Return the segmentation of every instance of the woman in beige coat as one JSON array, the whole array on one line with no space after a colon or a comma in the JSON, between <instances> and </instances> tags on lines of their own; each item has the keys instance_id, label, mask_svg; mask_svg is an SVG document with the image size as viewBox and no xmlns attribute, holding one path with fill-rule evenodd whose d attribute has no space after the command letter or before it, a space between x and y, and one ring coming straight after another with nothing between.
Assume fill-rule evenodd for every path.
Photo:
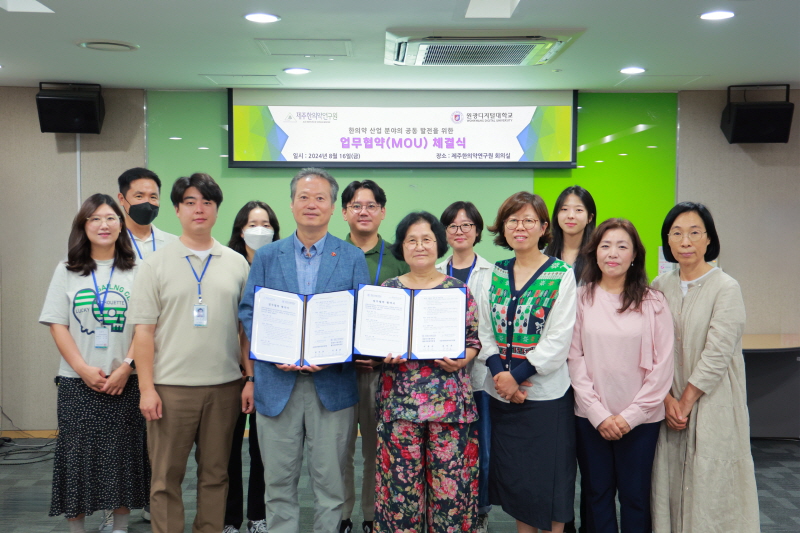
<instances>
[{"instance_id":1,"label":"woman in beige coat","mask_svg":"<svg viewBox=\"0 0 800 533\"><path fill-rule=\"evenodd\" d=\"M675 326L675 370L672 388L665 400L666 419L662 426L657 446L653 472L652 499L653 526L655 533L751 533L760 531L757 493L749 437L749 419L746 401L745 373L741 342L745 321L745 311L740 287L735 280L707 262L718 257L720 246L711 213L701 204L685 202L677 205L669 212L662 227L662 236L665 259L679 264L679 269L658 277L652 286L664 293L671 309Z\"/></svg>"}]
</instances>

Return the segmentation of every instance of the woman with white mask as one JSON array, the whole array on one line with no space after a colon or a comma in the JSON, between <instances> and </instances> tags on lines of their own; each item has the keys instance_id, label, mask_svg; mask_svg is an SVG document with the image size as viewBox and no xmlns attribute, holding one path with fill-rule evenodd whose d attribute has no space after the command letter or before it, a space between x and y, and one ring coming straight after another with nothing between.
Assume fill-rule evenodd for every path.
<instances>
[{"instance_id":1,"label":"woman with white mask","mask_svg":"<svg viewBox=\"0 0 800 533\"><path fill-rule=\"evenodd\" d=\"M280 226L277 217L269 205L260 201L250 201L244 205L236 215L228 246L243 255L251 264L257 249L279 239ZM245 427L248 414L240 413L234 432L228 467L229 483L223 533L238 532L244 519L244 494L243 489L241 452ZM249 451L250 459L250 472L247 496L247 533L266 533L266 521L264 471L256 432L255 413L250 415Z\"/></svg>"}]
</instances>

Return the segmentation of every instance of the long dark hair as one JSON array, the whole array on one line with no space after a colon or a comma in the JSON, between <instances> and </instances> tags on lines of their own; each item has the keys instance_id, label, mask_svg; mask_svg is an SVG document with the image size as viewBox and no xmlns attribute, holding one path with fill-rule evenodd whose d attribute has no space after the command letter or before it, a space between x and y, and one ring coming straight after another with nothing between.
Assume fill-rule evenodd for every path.
<instances>
[{"instance_id":1,"label":"long dark hair","mask_svg":"<svg viewBox=\"0 0 800 533\"><path fill-rule=\"evenodd\" d=\"M552 219L553 221L551 230L552 236L552 242L544 249L544 254L562 259L564 240L563 231L558 222L558 214L569 196L574 195L580 199L586 209L589 220L583 231L582 239L580 248L582 249L589 241L596 226L597 214L595 201L590 193L582 187L575 185L563 190L558 197L553 210ZM580 280L581 274L586 262L585 257L580 252L573 267L576 278Z\"/></svg>"},{"instance_id":2,"label":"long dark hair","mask_svg":"<svg viewBox=\"0 0 800 533\"><path fill-rule=\"evenodd\" d=\"M597 285L602 278L602 272L597 263L597 249L607 231L617 229L622 229L628 234L631 240L635 257L626 274L623 292L622 305L617 312L621 313L630 308L635 311L641 311L641 306L646 294L650 290L645 267L645 248L636 229L629 220L618 218L612 218L603 222L593 233L588 243L582 248L581 253L585 258L586 264L582 274L582 280L587 284L587 289L583 296L591 303Z\"/></svg>"},{"instance_id":3,"label":"long dark hair","mask_svg":"<svg viewBox=\"0 0 800 533\"><path fill-rule=\"evenodd\" d=\"M104 194L97 193L86 199L73 220L68 243L68 258L66 264L67 270L78 273L82 276L87 276L98 267L95 261L91 256L91 243L86 233L87 220L101 205L109 205L119 218L120 232L115 244L114 259L115 268L124 271L133 269L136 259L128 233L123 213L111 196Z\"/></svg>"},{"instance_id":4,"label":"long dark hair","mask_svg":"<svg viewBox=\"0 0 800 533\"><path fill-rule=\"evenodd\" d=\"M241 234L247 224L250 213L253 209L263 209L267 213L270 225L274 232L273 241L280 240L279 236L280 226L276 215L269 205L261 201L255 200L248 202L240 209L235 218L231 235L228 245L227 246L247 258L246 244Z\"/></svg>"}]
</instances>

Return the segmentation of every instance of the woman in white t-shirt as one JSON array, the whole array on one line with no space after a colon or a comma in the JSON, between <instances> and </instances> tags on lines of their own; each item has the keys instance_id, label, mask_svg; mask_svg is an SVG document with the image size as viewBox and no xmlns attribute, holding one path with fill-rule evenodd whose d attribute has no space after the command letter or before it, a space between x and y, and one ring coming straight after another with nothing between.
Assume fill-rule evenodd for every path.
<instances>
[{"instance_id":1,"label":"woman in white t-shirt","mask_svg":"<svg viewBox=\"0 0 800 533\"><path fill-rule=\"evenodd\" d=\"M50 516L66 515L71 533L84 533L84 516L98 510L114 509L113 532L127 532L129 509L145 507L149 499L150 468L147 450L145 421L139 411L139 389L131 349L133 325L127 323L127 309L136 269L135 256L127 233L123 214L110 195L94 194L84 202L72 223L67 261L58 264L50 284L39 322L49 327L61 356L58 378L58 434L54 463L53 487Z\"/></svg>"}]
</instances>

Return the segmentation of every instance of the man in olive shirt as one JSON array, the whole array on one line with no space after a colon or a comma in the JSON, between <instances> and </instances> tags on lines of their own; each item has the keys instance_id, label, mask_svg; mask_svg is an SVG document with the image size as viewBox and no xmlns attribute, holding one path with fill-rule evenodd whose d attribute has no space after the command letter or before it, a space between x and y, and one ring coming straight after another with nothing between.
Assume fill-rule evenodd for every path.
<instances>
[{"instance_id":1,"label":"man in olive shirt","mask_svg":"<svg viewBox=\"0 0 800 533\"><path fill-rule=\"evenodd\" d=\"M353 525L350 519L355 503L354 468L355 443L359 428L362 436L362 453L364 464L361 501L364 520L361 531L371 533L374 516L375 493L376 439L375 397L378 381L380 361L368 358L364 360L355 359L360 400L355 409L355 422L348 446L348 462L345 468L345 496L340 533L351 533ZM363 250L369 270L371 284L380 285L383 281L409 272L409 266L404 262L396 259L389 250L390 243L385 242L378 233L379 226L385 217L386 194L373 180L352 181L342 192L342 213L351 230L345 241Z\"/></svg>"}]
</instances>

